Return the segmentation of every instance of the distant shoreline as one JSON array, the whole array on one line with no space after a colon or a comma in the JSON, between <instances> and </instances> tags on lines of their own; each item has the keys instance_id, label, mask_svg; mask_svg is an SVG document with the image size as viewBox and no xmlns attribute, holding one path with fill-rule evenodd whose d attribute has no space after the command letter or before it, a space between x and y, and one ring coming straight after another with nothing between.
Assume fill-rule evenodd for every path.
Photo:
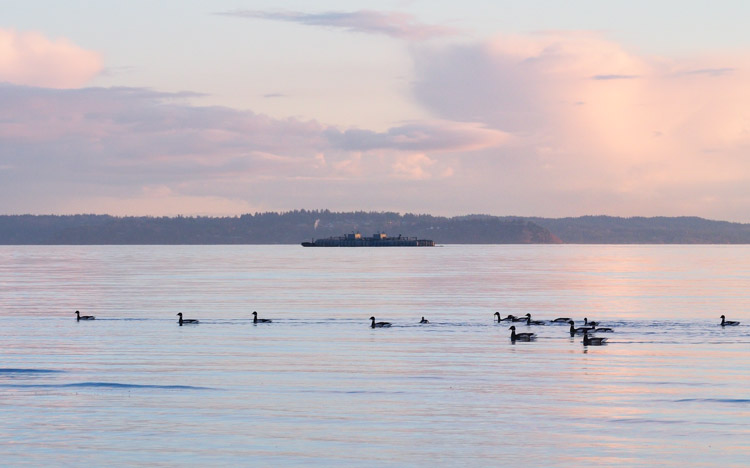
<instances>
[{"instance_id":1,"label":"distant shoreline","mask_svg":"<svg viewBox=\"0 0 750 468\"><path fill-rule=\"evenodd\" d=\"M0 245L291 245L317 238L324 238L357 231L366 235L385 233L394 237L400 235L431 239L437 244L554 244L649 245L685 244L706 245L750 244L750 224L717 221L694 217L635 217L587 216L572 218L508 217L481 215L442 217L423 214L402 214L390 212L332 212L328 210L296 210L282 213L277 212L249 214L233 217L118 217L106 215L0 215Z\"/></svg>"}]
</instances>

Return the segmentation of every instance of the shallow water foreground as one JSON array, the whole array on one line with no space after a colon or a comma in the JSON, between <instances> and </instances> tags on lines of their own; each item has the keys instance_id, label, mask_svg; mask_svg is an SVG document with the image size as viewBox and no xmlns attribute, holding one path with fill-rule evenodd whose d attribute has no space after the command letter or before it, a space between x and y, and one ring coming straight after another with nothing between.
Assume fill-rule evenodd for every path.
<instances>
[{"instance_id":1,"label":"shallow water foreground","mask_svg":"<svg viewBox=\"0 0 750 468\"><path fill-rule=\"evenodd\" d=\"M305 249L295 246L136 246L32 247L4 246L0 250L0 459L5 466L548 466L747 466L750 462L750 302L750 248L742 246L450 246L422 249ZM510 343L508 325L491 322L494 311L548 320L560 316L596 319L615 329L605 346L584 348L579 335L571 339L566 325L515 326L538 334L534 343ZM198 326L177 326L177 312L202 321ZM390 329L369 329L369 316L394 323ZM742 322L738 327L718 327L720 314ZM97 316L97 320L76 322L74 310ZM274 323L253 325L252 310ZM417 324L423 315L432 323Z\"/></svg>"}]
</instances>

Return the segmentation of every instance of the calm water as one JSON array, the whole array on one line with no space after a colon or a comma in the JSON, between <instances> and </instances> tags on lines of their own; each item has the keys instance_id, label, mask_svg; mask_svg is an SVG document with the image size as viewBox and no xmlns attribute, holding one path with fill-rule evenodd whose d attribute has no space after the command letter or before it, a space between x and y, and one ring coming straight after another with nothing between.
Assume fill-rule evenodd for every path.
<instances>
[{"instance_id":1,"label":"calm water","mask_svg":"<svg viewBox=\"0 0 750 468\"><path fill-rule=\"evenodd\" d=\"M0 464L4 466L529 466L567 467L594 466L749 466L750 455L750 246L451 246L417 249L305 249L295 246L1 246L0 257ZM561 325L517 328L538 333L536 342L511 344L507 323L493 324L494 311L545 319L561 316L596 319L615 329L607 346L586 348ZM391 329L369 329L369 316L394 323ZM202 322L196 326L177 326L177 311ZM720 314L742 322L739 327L718 327ZM74 310L98 317L93 322L75 322ZM274 323L252 325L252 310ZM417 325L422 315L432 323Z\"/></svg>"}]
</instances>

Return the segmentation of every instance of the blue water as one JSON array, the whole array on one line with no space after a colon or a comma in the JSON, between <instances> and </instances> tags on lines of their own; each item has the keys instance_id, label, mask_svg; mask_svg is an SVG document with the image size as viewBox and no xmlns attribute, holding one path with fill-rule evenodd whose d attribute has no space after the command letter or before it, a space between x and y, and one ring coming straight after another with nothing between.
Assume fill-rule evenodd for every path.
<instances>
[{"instance_id":1,"label":"blue water","mask_svg":"<svg viewBox=\"0 0 750 468\"><path fill-rule=\"evenodd\" d=\"M747 467L750 457L750 246L463 246L429 248L315 249L285 246L0 246L0 466L572 466ZM545 320L567 315L581 324L584 316L615 329L605 346L586 347L562 325L531 326L515 323L520 332L537 332L536 341L511 343L507 323L493 324L494 311ZM394 323L390 329L370 329L369 316ZM200 325L179 327L176 313L200 320ZM737 327L719 327L720 315L743 322ZM253 310L274 323L253 325ZM97 320L75 322L75 309ZM417 324L423 315L432 323Z\"/></svg>"}]
</instances>

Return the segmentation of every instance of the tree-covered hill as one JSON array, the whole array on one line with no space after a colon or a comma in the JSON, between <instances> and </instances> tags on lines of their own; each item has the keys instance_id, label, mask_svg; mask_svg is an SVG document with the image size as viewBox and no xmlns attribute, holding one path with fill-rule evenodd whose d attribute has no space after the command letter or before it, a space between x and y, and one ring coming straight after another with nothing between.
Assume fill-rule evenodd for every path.
<instances>
[{"instance_id":1,"label":"tree-covered hill","mask_svg":"<svg viewBox=\"0 0 750 468\"><path fill-rule=\"evenodd\" d=\"M229 217L117 217L106 215L0 215L0 244L289 244L297 244L308 240L341 235L357 231L367 236L381 232L394 236L400 235L434 240L437 244L524 244L547 243L614 244L750 244L750 225L688 217L623 218L606 216L587 216L575 218L531 218L472 215L447 218L423 214L402 214L391 212L333 212L326 210L298 210L280 213L270 212Z\"/></svg>"},{"instance_id":2,"label":"tree-covered hill","mask_svg":"<svg viewBox=\"0 0 750 468\"><path fill-rule=\"evenodd\" d=\"M750 224L735 223L709 220L697 217L637 217L625 218L606 216L585 216L574 218L527 218L551 231L565 243L597 244L750 244Z\"/></svg>"},{"instance_id":3,"label":"tree-covered hill","mask_svg":"<svg viewBox=\"0 0 750 468\"><path fill-rule=\"evenodd\" d=\"M337 236L356 231L369 235L380 232L393 236L399 235L431 239L439 243L555 243L560 241L546 229L532 222L518 218L502 218L486 216L471 216L451 218L386 212L357 212L339 213L326 210L299 210L282 213L264 213L248 214L236 217L118 217L104 215L73 215L67 216L41 215L0 216L0 244L268 244L297 244L310 239Z\"/></svg>"}]
</instances>

